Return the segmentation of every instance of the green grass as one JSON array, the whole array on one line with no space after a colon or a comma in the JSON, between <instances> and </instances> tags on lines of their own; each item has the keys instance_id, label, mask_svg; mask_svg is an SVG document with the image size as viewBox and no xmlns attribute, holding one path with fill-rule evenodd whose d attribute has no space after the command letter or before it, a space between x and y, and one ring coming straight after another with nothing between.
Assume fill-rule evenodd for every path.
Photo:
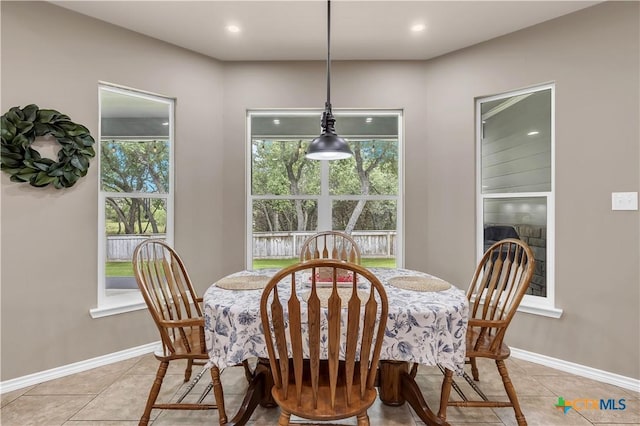
<instances>
[{"instance_id":1,"label":"green grass","mask_svg":"<svg viewBox=\"0 0 640 426\"><path fill-rule=\"evenodd\" d=\"M124 261L120 262L106 262L106 277L129 276L134 276L132 264L130 261ZM298 262L298 258L290 258L288 259L256 259L253 263L253 269L280 269ZM366 267L371 267L392 268L396 267L395 258L362 258L361 264Z\"/></svg>"},{"instance_id":2,"label":"green grass","mask_svg":"<svg viewBox=\"0 0 640 426\"><path fill-rule=\"evenodd\" d=\"M131 261L124 261L120 262L107 262L105 270L107 277L126 276L134 276L133 269Z\"/></svg>"},{"instance_id":3,"label":"green grass","mask_svg":"<svg viewBox=\"0 0 640 426\"><path fill-rule=\"evenodd\" d=\"M253 269L263 269L270 268L281 269L287 266L297 263L300 259L296 258L290 258L288 259L255 259L253 262ZM366 267L396 268L396 263L395 258L361 258L361 264Z\"/></svg>"},{"instance_id":4,"label":"green grass","mask_svg":"<svg viewBox=\"0 0 640 426\"><path fill-rule=\"evenodd\" d=\"M361 264L366 267L390 268L395 268L397 267L395 258L361 258Z\"/></svg>"}]
</instances>

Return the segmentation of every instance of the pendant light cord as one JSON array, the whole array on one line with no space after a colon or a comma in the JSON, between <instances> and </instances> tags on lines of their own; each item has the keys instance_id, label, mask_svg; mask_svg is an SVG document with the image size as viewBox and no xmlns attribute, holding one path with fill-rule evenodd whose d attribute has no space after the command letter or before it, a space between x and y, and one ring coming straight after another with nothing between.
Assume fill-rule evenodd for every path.
<instances>
[{"instance_id":1,"label":"pendant light cord","mask_svg":"<svg viewBox=\"0 0 640 426\"><path fill-rule=\"evenodd\" d=\"M327 98L326 100L327 106L331 106L330 97L330 74L331 68L330 45L331 17L331 1L329 0L327 2Z\"/></svg>"}]
</instances>

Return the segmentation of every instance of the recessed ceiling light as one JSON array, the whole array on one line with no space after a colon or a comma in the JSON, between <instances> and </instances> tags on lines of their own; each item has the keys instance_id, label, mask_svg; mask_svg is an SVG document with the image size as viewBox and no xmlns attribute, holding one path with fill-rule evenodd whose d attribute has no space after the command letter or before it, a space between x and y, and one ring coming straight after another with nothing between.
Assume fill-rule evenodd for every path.
<instances>
[{"instance_id":1,"label":"recessed ceiling light","mask_svg":"<svg viewBox=\"0 0 640 426\"><path fill-rule=\"evenodd\" d=\"M236 25L228 25L226 28L228 32L233 33L239 33L241 28Z\"/></svg>"},{"instance_id":2,"label":"recessed ceiling light","mask_svg":"<svg viewBox=\"0 0 640 426\"><path fill-rule=\"evenodd\" d=\"M425 30L426 29L426 25L422 24L415 24L410 27L412 32L421 32Z\"/></svg>"},{"instance_id":3,"label":"recessed ceiling light","mask_svg":"<svg viewBox=\"0 0 640 426\"><path fill-rule=\"evenodd\" d=\"M529 136L538 135L539 133L539 131L534 131L536 130L532 131L531 131L526 134Z\"/></svg>"},{"instance_id":4,"label":"recessed ceiling light","mask_svg":"<svg viewBox=\"0 0 640 426\"><path fill-rule=\"evenodd\" d=\"M366 123L371 123L373 120L373 118L371 117L367 117L365 120Z\"/></svg>"},{"instance_id":5,"label":"recessed ceiling light","mask_svg":"<svg viewBox=\"0 0 640 426\"><path fill-rule=\"evenodd\" d=\"M274 119L273 122L275 125L279 125L280 124L280 120L278 119Z\"/></svg>"},{"instance_id":6,"label":"recessed ceiling light","mask_svg":"<svg viewBox=\"0 0 640 426\"><path fill-rule=\"evenodd\" d=\"M162 125L164 126L168 126L169 124L169 122L163 122Z\"/></svg>"}]
</instances>

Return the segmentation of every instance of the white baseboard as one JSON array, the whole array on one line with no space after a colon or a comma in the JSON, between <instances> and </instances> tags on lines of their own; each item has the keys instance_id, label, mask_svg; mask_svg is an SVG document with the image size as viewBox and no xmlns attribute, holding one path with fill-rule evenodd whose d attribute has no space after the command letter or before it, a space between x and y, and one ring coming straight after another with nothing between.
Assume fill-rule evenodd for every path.
<instances>
[{"instance_id":1,"label":"white baseboard","mask_svg":"<svg viewBox=\"0 0 640 426\"><path fill-rule=\"evenodd\" d=\"M515 358L539 364L565 372L587 378L617 386L638 392L640 392L640 380L597 369L567 361L511 347L511 355Z\"/></svg>"},{"instance_id":2,"label":"white baseboard","mask_svg":"<svg viewBox=\"0 0 640 426\"><path fill-rule=\"evenodd\" d=\"M47 370L8 380L0 382L0 394L12 391L51 380L74 374L128 359L153 352L159 347L160 341L155 342L90 359Z\"/></svg>"},{"instance_id":3,"label":"white baseboard","mask_svg":"<svg viewBox=\"0 0 640 426\"><path fill-rule=\"evenodd\" d=\"M153 352L161 345L159 341L129 349L44 371L0 382L0 394L20 389L26 387L88 370ZM515 358L543 365L566 372L635 391L640 393L640 380L593 368L512 347L511 355Z\"/></svg>"}]
</instances>

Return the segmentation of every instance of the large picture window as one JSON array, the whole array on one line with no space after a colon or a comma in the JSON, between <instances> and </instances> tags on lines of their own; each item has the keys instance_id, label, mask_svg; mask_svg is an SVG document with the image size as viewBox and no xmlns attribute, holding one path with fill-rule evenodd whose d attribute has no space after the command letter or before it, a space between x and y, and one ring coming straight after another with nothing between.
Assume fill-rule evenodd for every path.
<instances>
[{"instance_id":1,"label":"large picture window","mask_svg":"<svg viewBox=\"0 0 640 426\"><path fill-rule=\"evenodd\" d=\"M305 239L317 231L328 230L340 230L352 235L362 250L363 265L389 267L402 266L401 237L401 139L402 117L400 111L347 111L335 112L337 132L347 140L354 154L350 159L334 161L306 160L305 153L309 142L320 133L321 111L308 112L290 111L250 111L248 115L249 147L248 163L247 264L249 268L280 267L296 262Z\"/></svg>"},{"instance_id":2,"label":"large picture window","mask_svg":"<svg viewBox=\"0 0 640 426\"><path fill-rule=\"evenodd\" d=\"M533 249L536 265L534 275L520 310L556 317L562 312L554 307L554 145L554 85L546 85L530 89L508 93L477 100L477 129L478 175L477 179L478 207L478 258L494 242L506 238L516 238L524 241Z\"/></svg>"},{"instance_id":3,"label":"large picture window","mask_svg":"<svg viewBox=\"0 0 640 426\"><path fill-rule=\"evenodd\" d=\"M99 187L98 308L90 312L96 317L145 307L132 272L132 255L135 247L146 238L159 238L173 242L173 151L173 100L138 92L101 84L99 88L100 108L100 133L98 150L100 169Z\"/></svg>"}]
</instances>

